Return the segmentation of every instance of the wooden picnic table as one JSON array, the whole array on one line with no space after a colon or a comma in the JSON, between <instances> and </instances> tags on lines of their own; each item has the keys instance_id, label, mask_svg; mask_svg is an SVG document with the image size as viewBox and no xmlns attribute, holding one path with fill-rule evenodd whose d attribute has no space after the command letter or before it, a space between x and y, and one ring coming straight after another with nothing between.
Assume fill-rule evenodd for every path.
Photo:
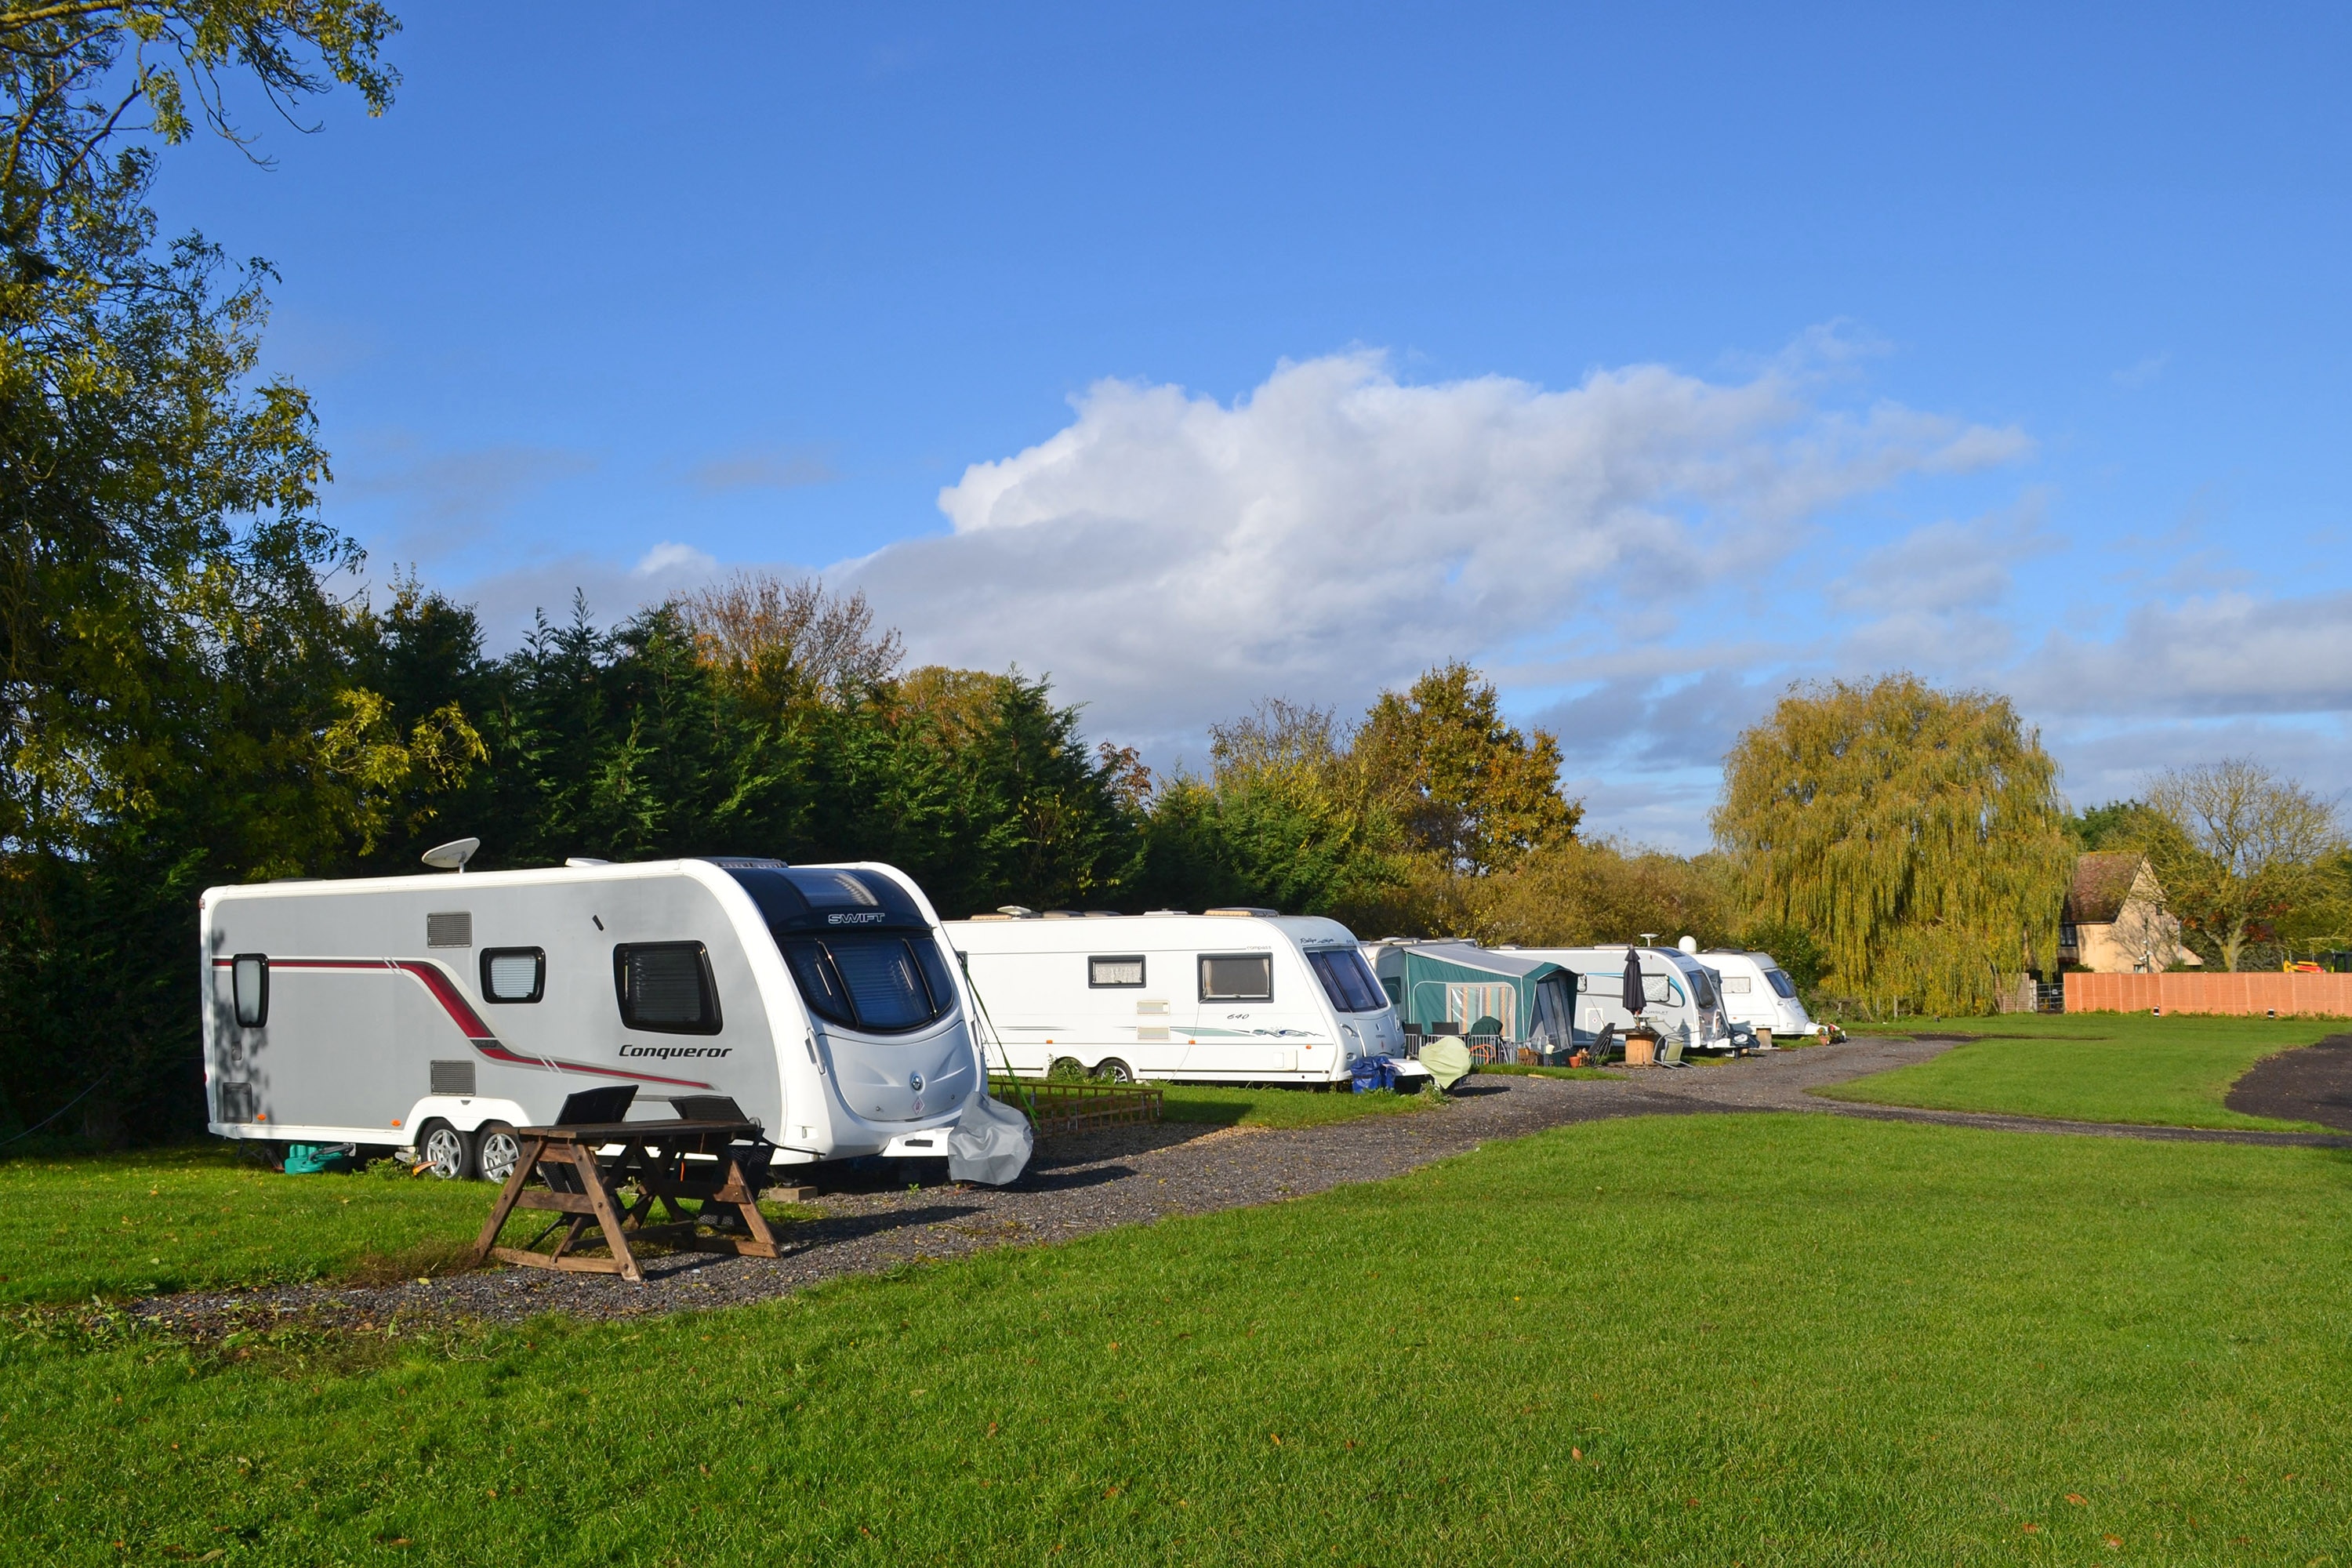
<instances>
[{"instance_id":1,"label":"wooden picnic table","mask_svg":"<svg viewBox=\"0 0 2352 1568\"><path fill-rule=\"evenodd\" d=\"M475 1263L493 1256L510 1264L579 1272L614 1273L640 1284L644 1278L630 1242L656 1239L692 1250L770 1258L779 1256L777 1240L757 1206L757 1193L733 1142L760 1138L759 1124L740 1120L665 1120L518 1128L519 1159L477 1239ZM555 1212L560 1217L524 1248L496 1245L502 1227L517 1208ZM733 1208L747 1235L699 1237L698 1226L714 1222L714 1205ZM593 1224L601 1233L611 1257L583 1257L572 1251ZM551 1252L536 1251L537 1244L560 1228L565 1232ZM657 1200L671 1216L661 1224L649 1223ZM683 1204L699 1201L702 1213L689 1215ZM598 1150L618 1144L618 1153L600 1156ZM635 1187L633 1202L622 1190Z\"/></svg>"}]
</instances>

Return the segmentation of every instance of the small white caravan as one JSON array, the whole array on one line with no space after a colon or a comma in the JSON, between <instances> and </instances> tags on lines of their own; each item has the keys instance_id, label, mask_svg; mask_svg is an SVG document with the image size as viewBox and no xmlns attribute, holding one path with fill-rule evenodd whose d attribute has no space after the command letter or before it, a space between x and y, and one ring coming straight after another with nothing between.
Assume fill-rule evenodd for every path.
<instances>
[{"instance_id":1,"label":"small white caravan","mask_svg":"<svg viewBox=\"0 0 2352 1568\"><path fill-rule=\"evenodd\" d=\"M1265 909L1136 915L1001 913L948 924L949 940L965 955L970 981L1003 1056L991 1052L991 1066L1040 1078L1065 1058L1108 1079L1316 1083L1346 1081L1357 1058L1402 1054L1403 1035L1393 1010L1346 927L1324 918L1279 916Z\"/></svg>"},{"instance_id":2,"label":"small white caravan","mask_svg":"<svg viewBox=\"0 0 2352 1568\"><path fill-rule=\"evenodd\" d=\"M1733 1042L1710 972L1697 960L1675 949L1639 947L1646 1001L1642 1016L1649 1024L1679 1037L1687 1051L1731 1050ZM1578 973L1575 1026L1580 1043L1586 1043L1612 1023L1622 1036L1636 1020L1622 1005L1625 946L1562 949L1519 947L1503 949L1524 957L1549 960Z\"/></svg>"},{"instance_id":3,"label":"small white caravan","mask_svg":"<svg viewBox=\"0 0 2352 1568\"><path fill-rule=\"evenodd\" d=\"M1784 1038L1818 1032L1816 1024L1808 1015L1791 980L1769 953L1731 950L1706 950L1698 958L1719 975L1724 1008L1730 1021Z\"/></svg>"},{"instance_id":4,"label":"small white caravan","mask_svg":"<svg viewBox=\"0 0 2352 1568\"><path fill-rule=\"evenodd\" d=\"M664 1118L679 1100L726 1096L762 1129L781 1164L861 1155L944 1156L951 1127L986 1086L966 994L931 905L912 880L887 865L789 866L774 859L716 858L211 888L202 898L203 1030L210 1131L229 1138L415 1148L442 1176L505 1175L517 1153L513 1127L551 1122L572 1092L602 1086L637 1085L634 1118Z\"/></svg>"}]
</instances>

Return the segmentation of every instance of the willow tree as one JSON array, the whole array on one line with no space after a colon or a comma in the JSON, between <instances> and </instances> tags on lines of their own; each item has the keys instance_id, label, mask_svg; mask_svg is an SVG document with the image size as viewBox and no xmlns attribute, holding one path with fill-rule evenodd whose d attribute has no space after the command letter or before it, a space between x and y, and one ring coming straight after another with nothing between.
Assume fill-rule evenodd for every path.
<instances>
[{"instance_id":1,"label":"willow tree","mask_svg":"<svg viewBox=\"0 0 2352 1568\"><path fill-rule=\"evenodd\" d=\"M1787 923L1812 932L1830 965L1823 989L1878 1010L1896 1003L1939 1014L1988 1011L2037 956L2053 953L2071 855L2065 816L2055 791L2056 765L2005 698L1985 692L1938 692L1906 672L1866 683L1792 687L1767 721L1742 733L1727 760L1724 796L1712 819L1718 842L1735 858L1758 923Z\"/></svg>"}]
</instances>

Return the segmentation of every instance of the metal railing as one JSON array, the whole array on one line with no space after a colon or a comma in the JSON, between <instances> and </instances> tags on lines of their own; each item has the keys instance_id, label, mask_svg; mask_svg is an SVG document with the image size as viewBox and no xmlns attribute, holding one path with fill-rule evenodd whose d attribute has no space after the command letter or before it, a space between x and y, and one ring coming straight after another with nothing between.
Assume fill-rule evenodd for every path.
<instances>
[{"instance_id":1,"label":"metal railing","mask_svg":"<svg viewBox=\"0 0 2352 1568\"><path fill-rule=\"evenodd\" d=\"M990 1081L991 1097L1028 1115L1038 1137L1065 1135L1117 1126L1154 1123L1163 1119L1164 1091L1157 1086L1135 1083L1100 1083L992 1077Z\"/></svg>"}]
</instances>

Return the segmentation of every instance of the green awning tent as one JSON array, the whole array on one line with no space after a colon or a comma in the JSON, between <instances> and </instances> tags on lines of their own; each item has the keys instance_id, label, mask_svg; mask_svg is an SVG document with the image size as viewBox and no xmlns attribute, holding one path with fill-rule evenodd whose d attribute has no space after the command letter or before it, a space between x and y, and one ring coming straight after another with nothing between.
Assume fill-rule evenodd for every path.
<instances>
[{"instance_id":1,"label":"green awning tent","mask_svg":"<svg viewBox=\"0 0 2352 1568\"><path fill-rule=\"evenodd\" d=\"M1508 1042L1526 1041L1541 1032L1548 1041L1563 1045L1570 1040L1577 973L1555 963L1465 942L1383 943L1364 951L1405 1026L1424 1034L1493 1034Z\"/></svg>"}]
</instances>

